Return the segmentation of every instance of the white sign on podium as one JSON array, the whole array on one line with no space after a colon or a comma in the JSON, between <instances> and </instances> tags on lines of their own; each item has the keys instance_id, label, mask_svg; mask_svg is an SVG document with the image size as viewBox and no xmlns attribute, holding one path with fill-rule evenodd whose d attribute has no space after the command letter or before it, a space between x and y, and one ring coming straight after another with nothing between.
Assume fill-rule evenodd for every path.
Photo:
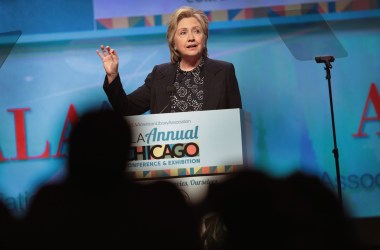
<instances>
[{"instance_id":1,"label":"white sign on podium","mask_svg":"<svg viewBox=\"0 0 380 250\"><path fill-rule=\"evenodd\" d=\"M253 166L253 148L251 120L251 114L240 109L225 109L220 110L156 114L130 116L126 117L132 131L131 151L127 170L132 177L138 180L145 180L166 179L173 182L181 189L188 194L192 202L201 199L208 184L219 181L225 175L235 171L244 166Z\"/></svg>"}]
</instances>

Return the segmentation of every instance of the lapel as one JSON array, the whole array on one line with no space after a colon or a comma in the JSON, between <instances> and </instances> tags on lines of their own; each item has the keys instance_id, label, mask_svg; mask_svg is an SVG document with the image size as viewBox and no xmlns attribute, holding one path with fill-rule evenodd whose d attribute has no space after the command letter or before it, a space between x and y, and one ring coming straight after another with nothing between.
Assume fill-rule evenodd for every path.
<instances>
[{"instance_id":1,"label":"lapel","mask_svg":"<svg viewBox=\"0 0 380 250\"><path fill-rule=\"evenodd\" d=\"M220 98L221 94L220 94L223 74L218 74L222 69L221 67L216 64L214 60L207 58L205 58L205 66L204 64L205 77L203 89L204 89L204 103L203 110L209 110L216 109Z\"/></svg>"},{"instance_id":2,"label":"lapel","mask_svg":"<svg viewBox=\"0 0 380 250\"><path fill-rule=\"evenodd\" d=\"M158 71L159 73L157 78L158 86L159 89L157 90L161 93L166 93L163 95L168 97L166 98L169 98L169 96L167 92L167 86L174 83L175 79L175 75L176 69L177 69L175 64L168 63L168 64L163 67L160 67Z\"/></svg>"},{"instance_id":3,"label":"lapel","mask_svg":"<svg viewBox=\"0 0 380 250\"><path fill-rule=\"evenodd\" d=\"M155 87L156 96L155 97L155 105L152 106L157 110L152 110L153 112L154 113L161 112L167 104L169 101L169 95L167 90L167 86L174 83L175 79L176 68L176 64L173 64L170 63L158 68L155 82L157 83Z\"/></svg>"},{"instance_id":4,"label":"lapel","mask_svg":"<svg viewBox=\"0 0 380 250\"><path fill-rule=\"evenodd\" d=\"M160 87L163 87L163 91L166 92L166 86L170 84L173 84L175 80L176 66L176 64L167 63L164 67L159 68L158 72L160 73L157 80L158 80Z\"/></svg>"}]
</instances>

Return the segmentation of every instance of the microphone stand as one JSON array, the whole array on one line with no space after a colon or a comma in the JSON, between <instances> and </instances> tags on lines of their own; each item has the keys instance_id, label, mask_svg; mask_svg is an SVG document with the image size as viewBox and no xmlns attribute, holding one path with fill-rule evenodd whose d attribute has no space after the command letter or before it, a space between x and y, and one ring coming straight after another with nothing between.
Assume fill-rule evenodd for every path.
<instances>
[{"instance_id":1,"label":"microphone stand","mask_svg":"<svg viewBox=\"0 0 380 250\"><path fill-rule=\"evenodd\" d=\"M159 112L159 114L163 113L168 107L170 104L171 106L171 100L172 94L173 96L176 91L176 87L175 89L174 85L168 85L166 88L167 92L169 96L169 101L165 107Z\"/></svg>"},{"instance_id":2,"label":"microphone stand","mask_svg":"<svg viewBox=\"0 0 380 250\"><path fill-rule=\"evenodd\" d=\"M332 67L331 62L335 62L335 58L332 56L318 56L320 57L315 57L315 61L318 63L323 63L325 64L326 78L328 82L330 104L330 106L332 125L333 136L334 144L334 148L332 151L333 154L335 159L336 171L337 179L338 193L338 197L342 207L343 205L342 197L341 184L340 174L339 161L339 155L338 151L337 144L335 129L334 113L332 97L331 82L331 74L330 70Z\"/></svg>"}]
</instances>

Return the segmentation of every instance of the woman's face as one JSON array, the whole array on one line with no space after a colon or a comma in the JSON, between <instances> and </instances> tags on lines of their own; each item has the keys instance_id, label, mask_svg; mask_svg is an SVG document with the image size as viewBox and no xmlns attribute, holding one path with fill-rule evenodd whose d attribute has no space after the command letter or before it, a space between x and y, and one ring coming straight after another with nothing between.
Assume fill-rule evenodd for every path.
<instances>
[{"instance_id":1,"label":"woman's face","mask_svg":"<svg viewBox=\"0 0 380 250\"><path fill-rule=\"evenodd\" d=\"M178 23L178 26L174 36L174 43L177 50L183 60L190 60L199 59L202 55L205 45L205 35L203 32L200 22L194 17L184 18Z\"/></svg>"}]
</instances>

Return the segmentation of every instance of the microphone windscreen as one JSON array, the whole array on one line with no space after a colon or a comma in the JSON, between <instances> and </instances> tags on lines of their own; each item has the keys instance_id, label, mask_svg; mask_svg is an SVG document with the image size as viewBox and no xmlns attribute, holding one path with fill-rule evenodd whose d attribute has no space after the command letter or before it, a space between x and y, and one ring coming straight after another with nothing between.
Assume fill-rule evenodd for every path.
<instances>
[{"instance_id":1,"label":"microphone windscreen","mask_svg":"<svg viewBox=\"0 0 380 250\"><path fill-rule=\"evenodd\" d=\"M166 88L167 92L169 95L173 95L175 93L176 89L174 85L168 85Z\"/></svg>"}]
</instances>

